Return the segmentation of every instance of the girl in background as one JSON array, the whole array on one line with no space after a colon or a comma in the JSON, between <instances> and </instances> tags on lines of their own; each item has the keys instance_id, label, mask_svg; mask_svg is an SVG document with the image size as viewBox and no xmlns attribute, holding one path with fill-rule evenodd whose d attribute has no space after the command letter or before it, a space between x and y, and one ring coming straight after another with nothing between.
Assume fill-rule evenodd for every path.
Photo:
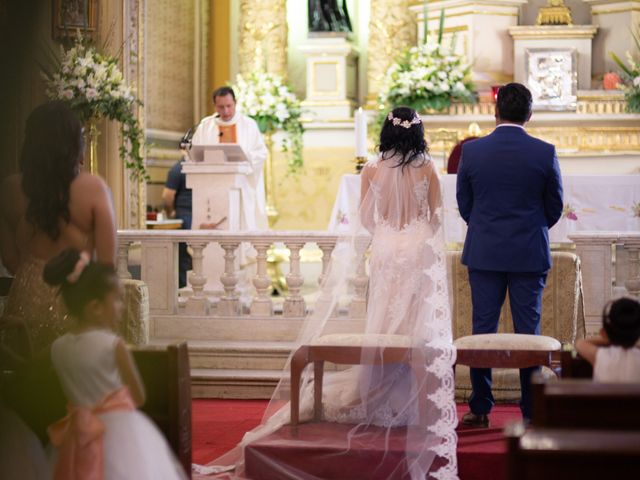
<instances>
[{"instance_id":1,"label":"girl in background","mask_svg":"<svg viewBox=\"0 0 640 480\"><path fill-rule=\"evenodd\" d=\"M57 447L54 478L153 479L178 479L186 477L162 435L146 416L136 409L145 401L144 389L132 358L123 341L114 332L122 313L121 287L112 266L91 262L88 253L69 248L46 264L44 271L45 282L53 286L58 286L68 312L77 321L70 331L53 342L51 349L52 361L69 402L67 416L49 427L49 435L52 445Z\"/></svg>"},{"instance_id":2,"label":"girl in background","mask_svg":"<svg viewBox=\"0 0 640 480\"><path fill-rule=\"evenodd\" d=\"M621 298L605 306L603 314L603 325L599 337L577 340L576 347L578 353L593 365L593 380L598 382L617 383L633 383L640 382L640 349L636 345L640 337L640 304L637 300L630 298Z\"/></svg>"}]
</instances>

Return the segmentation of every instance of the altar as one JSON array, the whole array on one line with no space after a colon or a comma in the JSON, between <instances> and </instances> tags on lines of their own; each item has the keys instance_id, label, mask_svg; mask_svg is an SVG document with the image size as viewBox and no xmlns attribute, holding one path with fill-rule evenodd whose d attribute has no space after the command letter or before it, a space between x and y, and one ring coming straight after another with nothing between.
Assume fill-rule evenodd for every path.
<instances>
[{"instance_id":1,"label":"altar","mask_svg":"<svg viewBox=\"0 0 640 480\"><path fill-rule=\"evenodd\" d=\"M564 195L564 211L561 219L550 231L550 239L552 243L572 243L568 235L585 231L605 231L634 232L640 230L640 175L611 176L585 175L564 175L563 179ZM357 218L360 195L360 175L350 174L342 177L328 227L330 232L347 234ZM441 178L445 217L445 239L448 244L459 244L464 242L466 231L466 225L459 214L456 199L456 175L443 175Z\"/></svg>"}]
</instances>

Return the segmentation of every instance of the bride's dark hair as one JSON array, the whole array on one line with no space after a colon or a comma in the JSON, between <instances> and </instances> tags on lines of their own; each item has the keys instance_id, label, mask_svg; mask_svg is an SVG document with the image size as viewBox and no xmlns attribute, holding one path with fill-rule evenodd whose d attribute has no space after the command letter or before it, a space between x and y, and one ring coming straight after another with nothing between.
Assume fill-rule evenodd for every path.
<instances>
[{"instance_id":1,"label":"bride's dark hair","mask_svg":"<svg viewBox=\"0 0 640 480\"><path fill-rule=\"evenodd\" d=\"M415 160L418 166L423 164L426 159L426 155L428 151L427 144L424 135L424 129L422 121L412 123L418 117L414 109L407 107L397 107L391 111L391 116L399 122L409 122L409 127L406 128L400 124L394 124L394 121L386 117L383 124L380 135L380 141L378 147L382 160L385 160L399 153L398 166L404 167L412 164Z\"/></svg>"},{"instance_id":2,"label":"bride's dark hair","mask_svg":"<svg viewBox=\"0 0 640 480\"><path fill-rule=\"evenodd\" d=\"M65 250L48 262L43 271L43 277L46 283L53 286L59 286L61 294L69 312L77 318L81 317L85 305L92 300L102 300L116 285L118 281L116 273L111 266L91 261L83 268L78 278L70 283L68 277L75 269L81 257L80 251L71 248Z\"/></svg>"},{"instance_id":3,"label":"bride's dark hair","mask_svg":"<svg viewBox=\"0 0 640 480\"><path fill-rule=\"evenodd\" d=\"M81 123L68 105L60 101L52 101L39 106L30 115L27 121L25 136L20 162L22 177L22 189L28 199L26 218L29 223L46 233L52 240L57 240L60 234L59 222L61 219L68 223L70 218L69 203L70 183L78 174L84 147Z\"/></svg>"}]
</instances>

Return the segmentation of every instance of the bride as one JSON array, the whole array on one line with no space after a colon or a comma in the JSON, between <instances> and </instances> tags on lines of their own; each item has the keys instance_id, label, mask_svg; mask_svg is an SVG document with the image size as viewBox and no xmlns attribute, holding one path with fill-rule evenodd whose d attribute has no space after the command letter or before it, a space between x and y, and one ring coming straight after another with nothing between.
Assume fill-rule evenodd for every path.
<instances>
[{"instance_id":1,"label":"bride","mask_svg":"<svg viewBox=\"0 0 640 480\"><path fill-rule=\"evenodd\" d=\"M349 424L345 451L327 453L326 462L347 464L351 447L376 438L376 448L384 449L375 478L457 478L454 388L452 366L455 360L455 350L452 344L450 309L446 271L441 191L437 171L427 152L422 122L413 109L400 106L389 113L382 126L378 158L367 163L361 173L360 220L347 237L338 240L314 310L306 318L294 347L310 344L353 344L378 347L363 350L363 355L380 355L385 346L403 346L422 350L425 365L412 365L409 355L404 363L375 366L372 358L362 358L359 366L325 373L322 401L325 421ZM245 446L274 432L289 422L289 361L259 427L247 433L238 447L211 463L217 465L235 464L235 474L245 475L243 450ZM357 271L370 241L369 284L366 317L360 320L339 315L343 299L348 297L353 274ZM313 375L309 372L303 377L300 398L300 416L303 421L311 419L313 408ZM269 458L283 478L317 478L285 462ZM388 462L382 465L387 453L393 453L398 460L389 468ZM391 439L402 438L400 449ZM419 368L425 369L425 375L414 375Z\"/></svg>"}]
</instances>

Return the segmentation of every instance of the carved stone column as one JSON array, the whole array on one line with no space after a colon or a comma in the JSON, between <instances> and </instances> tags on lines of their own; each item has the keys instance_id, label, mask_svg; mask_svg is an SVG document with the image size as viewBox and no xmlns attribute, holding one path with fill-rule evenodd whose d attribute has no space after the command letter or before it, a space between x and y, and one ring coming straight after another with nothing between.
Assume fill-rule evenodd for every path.
<instances>
[{"instance_id":1,"label":"carved stone column","mask_svg":"<svg viewBox=\"0 0 640 480\"><path fill-rule=\"evenodd\" d=\"M128 41L123 51L123 75L139 100L145 103L144 92L144 73L145 69L144 56L144 42L145 34L144 30L145 20L145 0L126 0L124 4L124 16L123 39ZM125 192L126 196L125 203L125 216L124 223L127 227L144 228L144 223L146 219L146 182L131 180L128 169L124 173ZM137 106L136 113L142 130L145 130L146 122L144 114L144 108ZM146 149L143 144L142 151Z\"/></svg>"},{"instance_id":2,"label":"carved stone column","mask_svg":"<svg viewBox=\"0 0 640 480\"><path fill-rule=\"evenodd\" d=\"M286 78L287 70L287 41L288 33L286 19L286 0L262 0L258 2L251 0L240 0L239 64L239 72L244 75L254 71L266 71Z\"/></svg>"},{"instance_id":3,"label":"carved stone column","mask_svg":"<svg viewBox=\"0 0 640 480\"><path fill-rule=\"evenodd\" d=\"M369 27L369 34L368 51L369 51L367 76L368 80L368 87L367 104L373 106L381 86L385 73L399 55L408 47L416 44L416 27L415 16L409 8L413 2L409 0L371 0L371 13Z\"/></svg>"}]
</instances>

